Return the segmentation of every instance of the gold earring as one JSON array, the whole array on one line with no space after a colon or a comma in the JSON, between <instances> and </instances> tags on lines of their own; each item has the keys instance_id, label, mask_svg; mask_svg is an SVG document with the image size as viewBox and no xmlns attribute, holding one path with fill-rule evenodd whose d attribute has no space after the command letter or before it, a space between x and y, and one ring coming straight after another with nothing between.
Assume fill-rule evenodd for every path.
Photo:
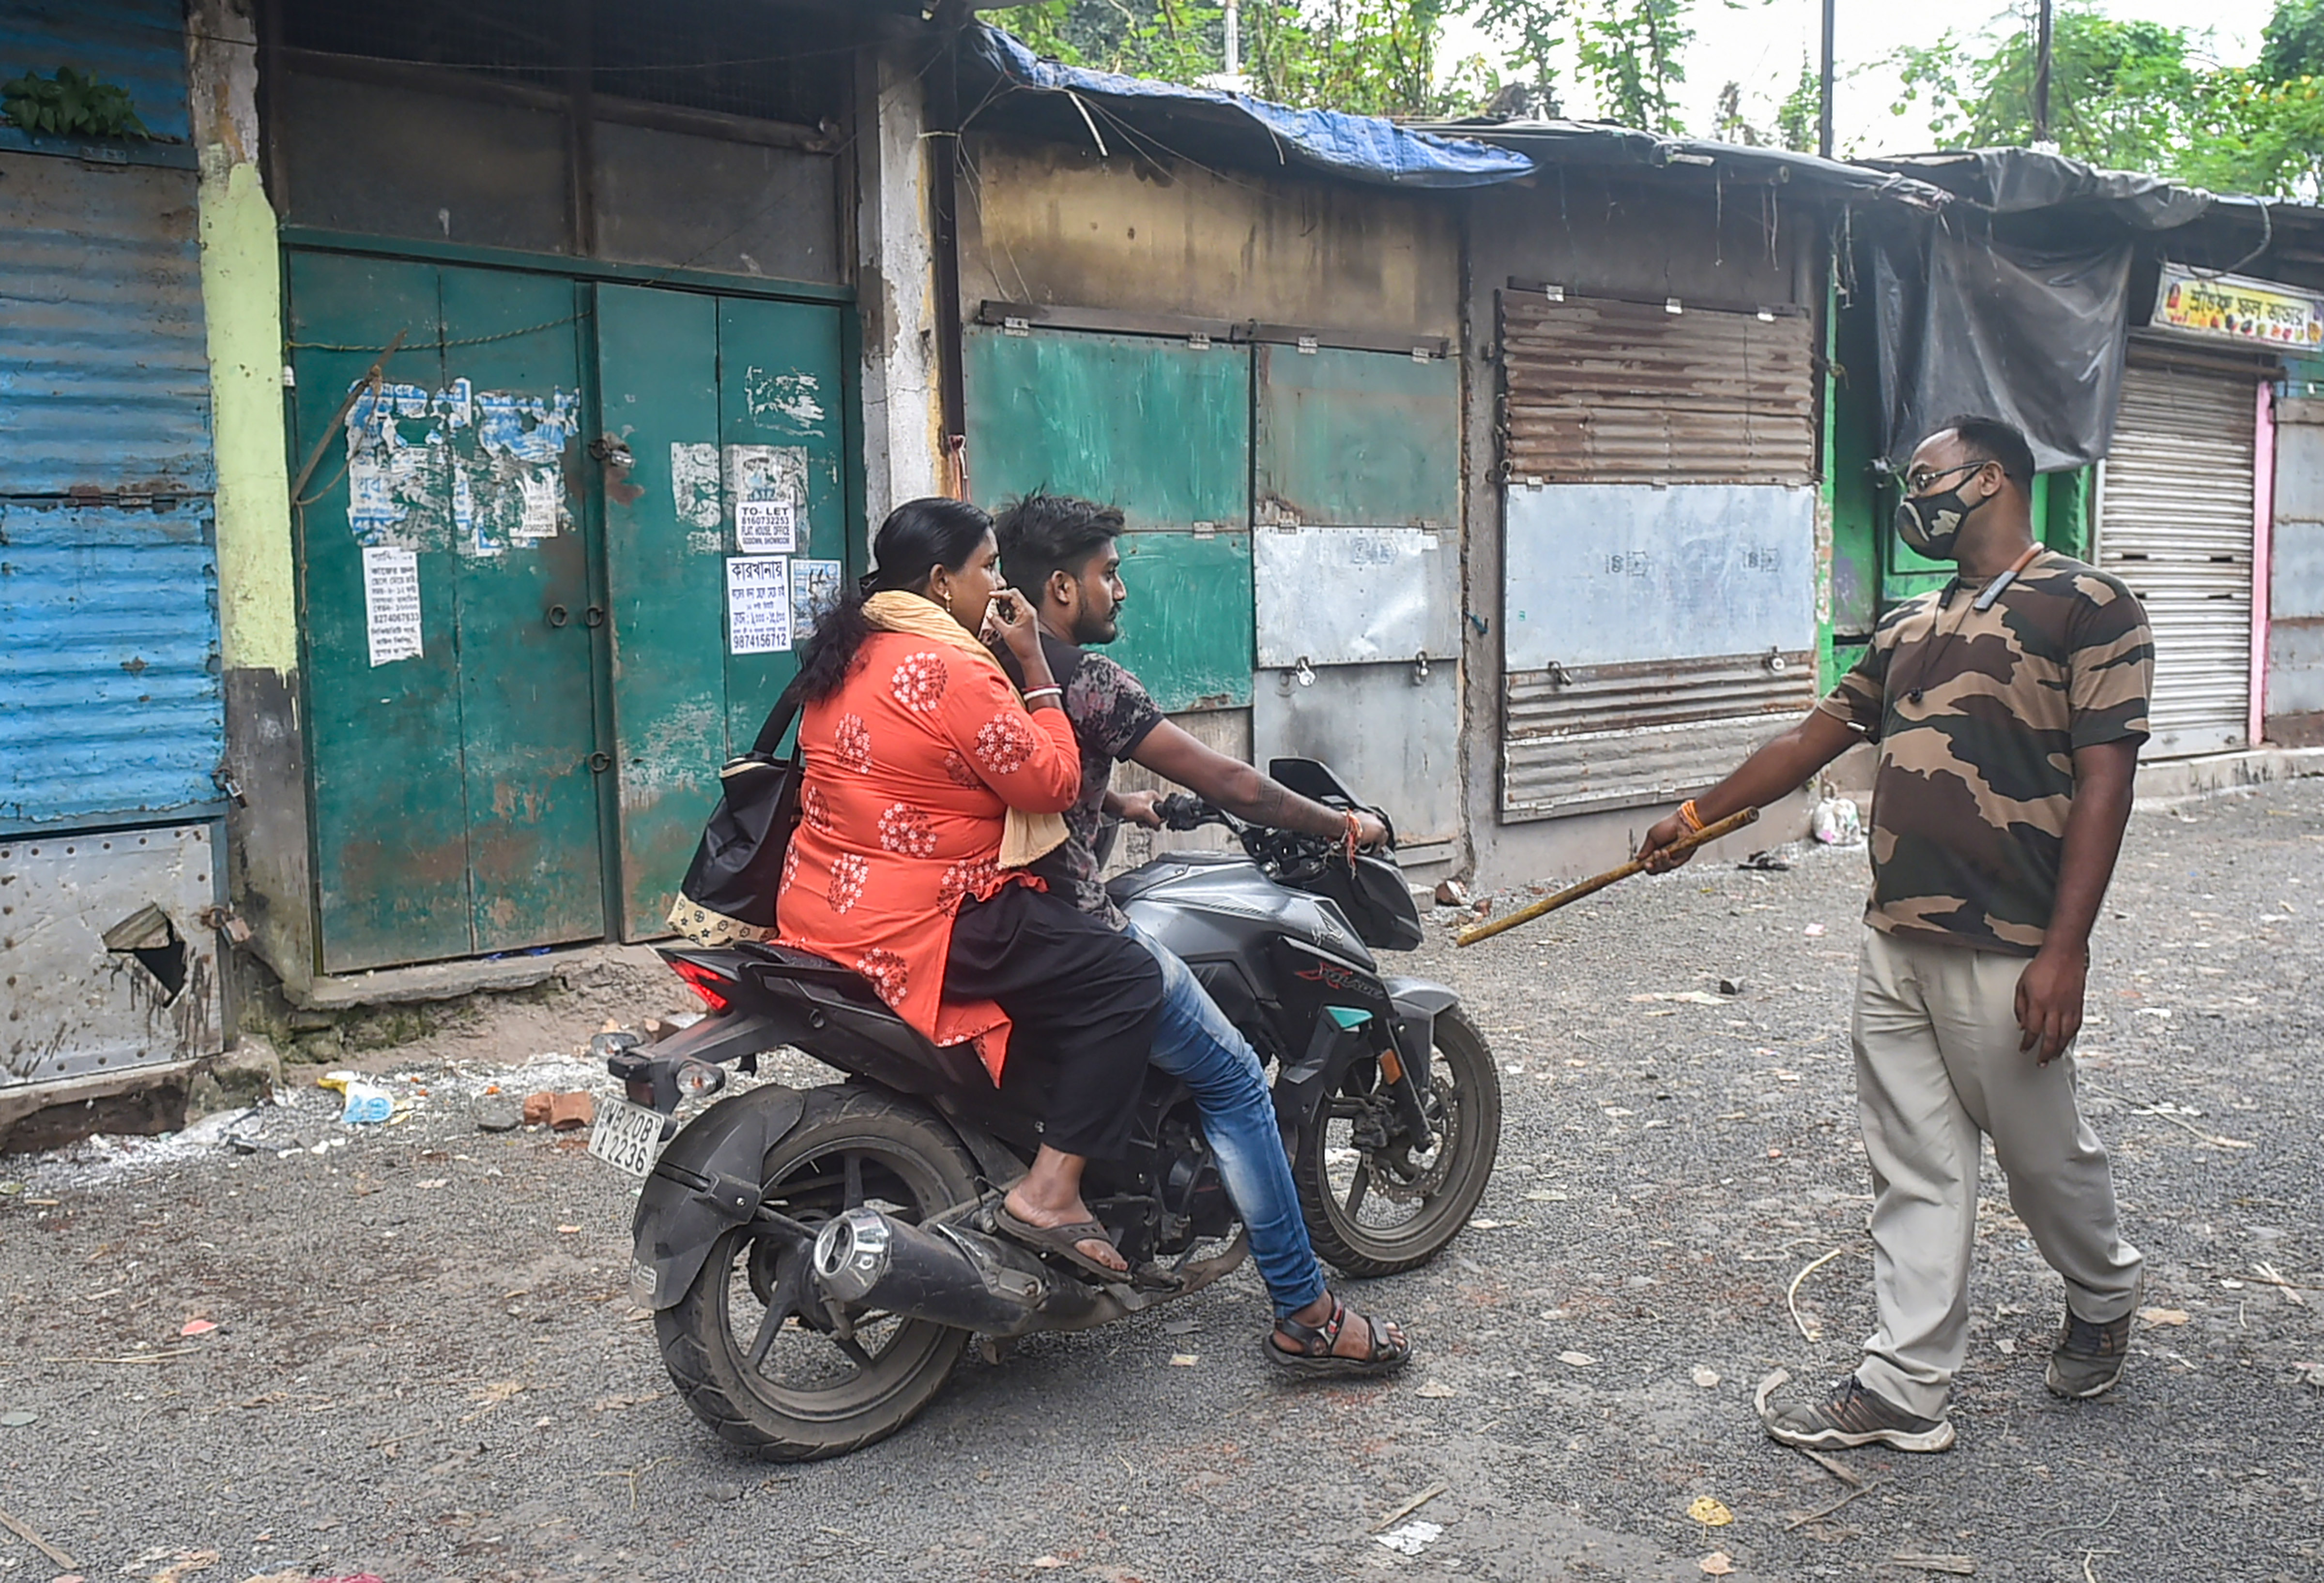
<instances>
[{"instance_id":1,"label":"gold earring","mask_svg":"<svg viewBox=\"0 0 2324 1583\"><path fill-rule=\"evenodd\" d=\"M942 590L942 594L944 605L948 614L953 613L951 593L948 586Z\"/></svg>"}]
</instances>

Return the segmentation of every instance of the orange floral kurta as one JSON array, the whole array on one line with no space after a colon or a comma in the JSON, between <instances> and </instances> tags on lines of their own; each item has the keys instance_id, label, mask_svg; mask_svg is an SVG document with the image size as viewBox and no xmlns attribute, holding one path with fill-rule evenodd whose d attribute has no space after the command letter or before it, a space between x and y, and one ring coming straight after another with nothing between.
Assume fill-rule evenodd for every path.
<instances>
[{"instance_id":1,"label":"orange floral kurta","mask_svg":"<svg viewBox=\"0 0 2324 1583\"><path fill-rule=\"evenodd\" d=\"M953 920L964 898L987 899L1010 882L1043 888L1038 879L997 866L1007 808L1058 814L1074 803L1080 786L1079 750L1069 722L1060 709L1028 713L998 665L913 635L877 630L863 643L847 679L835 695L803 710L798 740L805 759L800 821L788 850L777 906L780 943L825 956L861 972L908 1024L939 1045L973 1039L996 1083L1006 1058L1010 1020L992 1001L945 1001L941 994Z\"/></svg>"}]
</instances>

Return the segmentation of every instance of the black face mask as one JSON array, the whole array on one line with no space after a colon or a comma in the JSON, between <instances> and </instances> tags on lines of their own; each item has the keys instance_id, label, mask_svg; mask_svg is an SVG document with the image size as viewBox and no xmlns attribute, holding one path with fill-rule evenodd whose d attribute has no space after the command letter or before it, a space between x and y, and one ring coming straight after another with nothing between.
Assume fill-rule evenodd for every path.
<instances>
[{"instance_id":1,"label":"black face mask","mask_svg":"<svg viewBox=\"0 0 2324 1583\"><path fill-rule=\"evenodd\" d=\"M1955 487L1931 493L1906 496L1900 501L1894 517L1895 530L1904 543L1925 559L1953 560L1960 533L1968 515L1987 501L1969 502ZM1940 474L1939 477L1976 471L1987 464L1981 461Z\"/></svg>"}]
</instances>

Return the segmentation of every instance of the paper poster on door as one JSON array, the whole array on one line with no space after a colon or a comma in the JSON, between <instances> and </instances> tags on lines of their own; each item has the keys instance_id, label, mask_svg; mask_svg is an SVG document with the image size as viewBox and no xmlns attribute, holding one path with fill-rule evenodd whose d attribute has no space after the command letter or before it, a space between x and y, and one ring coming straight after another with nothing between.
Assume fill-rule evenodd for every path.
<instances>
[{"instance_id":1,"label":"paper poster on door","mask_svg":"<svg viewBox=\"0 0 2324 1583\"><path fill-rule=\"evenodd\" d=\"M421 612L416 551L393 546L374 546L362 548L369 662L373 667L423 656Z\"/></svg>"},{"instance_id":2,"label":"paper poster on door","mask_svg":"<svg viewBox=\"0 0 2324 1583\"><path fill-rule=\"evenodd\" d=\"M801 640L812 633L820 617L839 602L842 568L838 561L798 558L791 561L791 617L794 634Z\"/></svg>"},{"instance_id":3,"label":"paper poster on door","mask_svg":"<svg viewBox=\"0 0 2324 1583\"><path fill-rule=\"evenodd\" d=\"M790 561L787 557L732 557L725 561L730 652L737 656L788 651L792 647Z\"/></svg>"},{"instance_id":4,"label":"paper poster on door","mask_svg":"<svg viewBox=\"0 0 2324 1583\"><path fill-rule=\"evenodd\" d=\"M736 504L736 534L738 549L746 556L788 553L796 548L796 510L789 502L770 500L741 500Z\"/></svg>"},{"instance_id":5,"label":"paper poster on door","mask_svg":"<svg viewBox=\"0 0 2324 1583\"><path fill-rule=\"evenodd\" d=\"M732 445L724 448L726 492L733 512L737 550L743 555L789 554L800 548L799 535L806 507L807 454L804 447Z\"/></svg>"}]
</instances>

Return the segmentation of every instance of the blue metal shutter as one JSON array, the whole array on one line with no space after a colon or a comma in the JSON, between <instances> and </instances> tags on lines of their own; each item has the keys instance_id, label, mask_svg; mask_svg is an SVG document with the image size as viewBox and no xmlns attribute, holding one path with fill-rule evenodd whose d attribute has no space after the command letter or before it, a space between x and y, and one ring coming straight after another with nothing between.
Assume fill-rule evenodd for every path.
<instances>
[{"instance_id":1,"label":"blue metal shutter","mask_svg":"<svg viewBox=\"0 0 2324 1583\"><path fill-rule=\"evenodd\" d=\"M208 362L200 299L195 173L156 165L98 163L43 153L0 152L0 829L172 814L212 802L223 741ZM139 40L177 55L179 36L132 29Z\"/></svg>"}]
</instances>

